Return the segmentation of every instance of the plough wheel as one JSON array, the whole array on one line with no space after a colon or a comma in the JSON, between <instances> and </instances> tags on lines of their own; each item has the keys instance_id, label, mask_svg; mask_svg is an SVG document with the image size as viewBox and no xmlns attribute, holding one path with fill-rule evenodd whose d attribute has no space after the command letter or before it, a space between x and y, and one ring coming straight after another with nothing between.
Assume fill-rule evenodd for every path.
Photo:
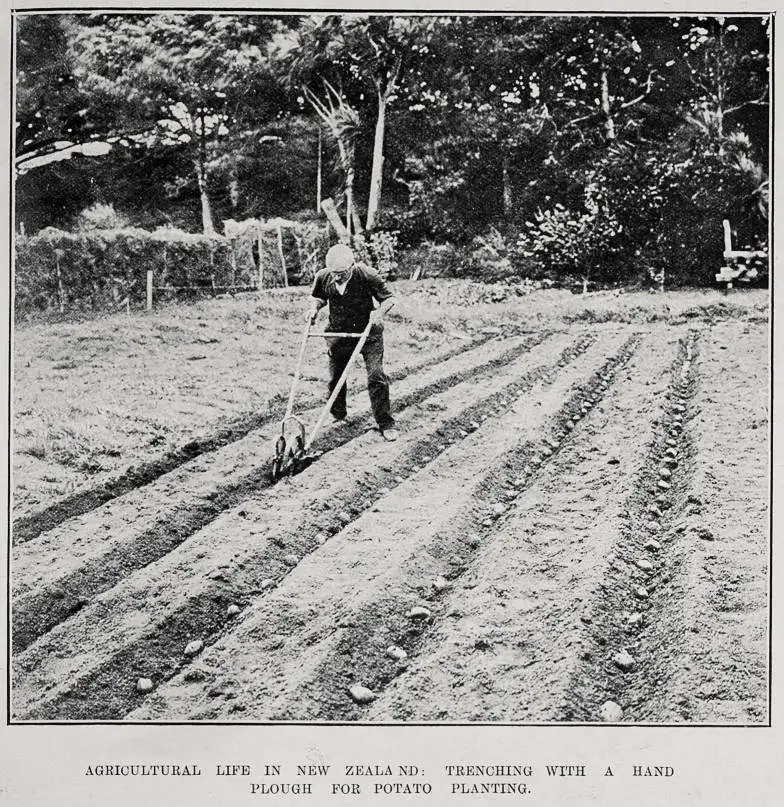
<instances>
[{"instance_id":1,"label":"plough wheel","mask_svg":"<svg viewBox=\"0 0 784 807\"><path fill-rule=\"evenodd\" d=\"M272 462L271 477L273 483L279 480L283 472L284 466L284 461L286 457L286 439L281 435L276 442L275 449L275 456Z\"/></svg>"}]
</instances>

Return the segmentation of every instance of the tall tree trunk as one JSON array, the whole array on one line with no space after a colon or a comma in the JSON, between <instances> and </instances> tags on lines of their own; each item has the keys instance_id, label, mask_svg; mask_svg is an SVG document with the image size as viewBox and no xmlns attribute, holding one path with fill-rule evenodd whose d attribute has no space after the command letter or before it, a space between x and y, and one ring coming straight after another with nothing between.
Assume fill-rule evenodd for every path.
<instances>
[{"instance_id":1,"label":"tall tree trunk","mask_svg":"<svg viewBox=\"0 0 784 807\"><path fill-rule=\"evenodd\" d=\"M203 234L210 236L214 236L215 232L213 224L210 199L207 190L205 173L201 165L197 165L196 169L200 198Z\"/></svg>"},{"instance_id":2,"label":"tall tree trunk","mask_svg":"<svg viewBox=\"0 0 784 807\"><path fill-rule=\"evenodd\" d=\"M211 206L207 189L206 168L206 129L204 117L204 112L199 113L198 150L198 155L196 163L196 169L201 205L203 234L214 237L215 233L212 217Z\"/></svg>"},{"instance_id":3,"label":"tall tree trunk","mask_svg":"<svg viewBox=\"0 0 784 807\"><path fill-rule=\"evenodd\" d=\"M388 93L378 90L378 111L375 131L373 157L368 205L366 225L366 230L371 230L374 226L380 204L382 185L384 156L383 152L385 132L385 122Z\"/></svg>"},{"instance_id":4,"label":"tall tree trunk","mask_svg":"<svg viewBox=\"0 0 784 807\"><path fill-rule=\"evenodd\" d=\"M317 172L316 183L316 211L319 215L321 212L322 190L322 129L319 124L318 137Z\"/></svg>"},{"instance_id":5,"label":"tall tree trunk","mask_svg":"<svg viewBox=\"0 0 784 807\"><path fill-rule=\"evenodd\" d=\"M353 143L338 139L338 145L341 161L345 174L345 187L344 192L346 203L346 229L351 233L354 221L354 184L355 166L354 164L355 152Z\"/></svg>"},{"instance_id":6,"label":"tall tree trunk","mask_svg":"<svg viewBox=\"0 0 784 807\"><path fill-rule=\"evenodd\" d=\"M347 168L346 175L345 200L346 198L346 227L350 235L353 228L353 216L354 206L353 195L354 173L353 159L351 163Z\"/></svg>"},{"instance_id":7,"label":"tall tree trunk","mask_svg":"<svg viewBox=\"0 0 784 807\"><path fill-rule=\"evenodd\" d=\"M611 113L607 69L604 65L601 69L600 85L601 97L601 107L604 119L604 133L606 142L611 142L615 140L615 131L614 122Z\"/></svg>"},{"instance_id":8,"label":"tall tree trunk","mask_svg":"<svg viewBox=\"0 0 784 807\"><path fill-rule=\"evenodd\" d=\"M347 144L346 153L347 151L346 186L345 192L346 198L346 226L350 233L357 234L362 232L362 228L357 209L354 200L355 196L354 192L355 172L355 151L353 142Z\"/></svg>"},{"instance_id":9,"label":"tall tree trunk","mask_svg":"<svg viewBox=\"0 0 784 807\"><path fill-rule=\"evenodd\" d=\"M720 140L720 148L719 152L720 156L724 153L723 143L724 131L724 113L726 90L725 80L721 55L724 51L723 24L719 24L717 36L717 48L715 60L716 106L717 133Z\"/></svg>"},{"instance_id":10,"label":"tall tree trunk","mask_svg":"<svg viewBox=\"0 0 784 807\"><path fill-rule=\"evenodd\" d=\"M509 155L505 150L502 157L502 177L503 199L503 213L506 218L511 214L512 208L512 192L509 171Z\"/></svg>"}]
</instances>

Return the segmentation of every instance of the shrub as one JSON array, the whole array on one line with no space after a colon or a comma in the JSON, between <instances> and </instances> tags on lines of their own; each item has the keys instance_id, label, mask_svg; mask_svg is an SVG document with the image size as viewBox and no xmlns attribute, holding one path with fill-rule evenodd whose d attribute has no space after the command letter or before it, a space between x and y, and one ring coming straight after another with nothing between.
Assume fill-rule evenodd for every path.
<instances>
[{"instance_id":1,"label":"shrub","mask_svg":"<svg viewBox=\"0 0 784 807\"><path fill-rule=\"evenodd\" d=\"M75 229L80 232L95 230L110 230L126 228L129 224L127 217L117 212L112 204L105 204L97 202L81 211L77 218Z\"/></svg>"},{"instance_id":2,"label":"shrub","mask_svg":"<svg viewBox=\"0 0 784 807\"><path fill-rule=\"evenodd\" d=\"M546 210L537 210L533 222L527 222L518 242L517 247L522 257L539 261L557 275L577 274L586 277L607 275L607 260L621 252L623 230L606 196L603 185L598 182L595 175L589 173L584 192L584 208L580 211L569 210L559 203Z\"/></svg>"},{"instance_id":3,"label":"shrub","mask_svg":"<svg viewBox=\"0 0 784 807\"><path fill-rule=\"evenodd\" d=\"M399 263L398 258L398 234L394 231L377 230L369 233L357 234L352 241L352 246L359 260L376 269L382 277L393 279L397 273Z\"/></svg>"},{"instance_id":4,"label":"shrub","mask_svg":"<svg viewBox=\"0 0 784 807\"><path fill-rule=\"evenodd\" d=\"M154 232L131 228L70 233L48 227L31 238L17 237L14 279L16 316L22 318L36 313L75 312L114 309L127 296L131 305L139 308L146 303L146 270L154 270L156 287L203 287L211 290L213 280L221 286L231 283L233 269L229 244L226 240L170 230ZM240 269L235 281L255 284L255 278L246 276L250 269Z\"/></svg>"}]
</instances>

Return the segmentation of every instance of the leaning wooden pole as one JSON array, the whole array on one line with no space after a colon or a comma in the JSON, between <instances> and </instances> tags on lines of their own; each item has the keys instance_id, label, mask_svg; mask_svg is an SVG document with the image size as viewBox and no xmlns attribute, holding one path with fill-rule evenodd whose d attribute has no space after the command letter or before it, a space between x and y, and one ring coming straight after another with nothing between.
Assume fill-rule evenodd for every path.
<instances>
[{"instance_id":1,"label":"leaning wooden pole","mask_svg":"<svg viewBox=\"0 0 784 807\"><path fill-rule=\"evenodd\" d=\"M343 223L332 199L324 199L321 204L321 207L334 230L337 235L339 240L344 243L349 244L351 239L349 231Z\"/></svg>"}]
</instances>

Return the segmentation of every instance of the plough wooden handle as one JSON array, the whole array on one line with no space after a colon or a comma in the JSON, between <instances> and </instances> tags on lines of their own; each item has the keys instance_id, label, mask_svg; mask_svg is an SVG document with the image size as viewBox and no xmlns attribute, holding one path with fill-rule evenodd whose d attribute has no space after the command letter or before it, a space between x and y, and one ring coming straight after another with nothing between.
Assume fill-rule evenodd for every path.
<instances>
[{"instance_id":1,"label":"plough wooden handle","mask_svg":"<svg viewBox=\"0 0 784 807\"><path fill-rule=\"evenodd\" d=\"M314 332L309 334L310 337L323 337L327 338L331 337L340 338L361 338L363 334L361 333L333 332L328 332Z\"/></svg>"},{"instance_id":2,"label":"plough wooden handle","mask_svg":"<svg viewBox=\"0 0 784 807\"><path fill-rule=\"evenodd\" d=\"M345 382L352 365L362 349L368 337L373 323L369 321L365 329L362 333L353 352L346 365L344 370L322 410L318 420L306 442L305 449L305 453L309 450L317 435L327 414Z\"/></svg>"}]
</instances>

